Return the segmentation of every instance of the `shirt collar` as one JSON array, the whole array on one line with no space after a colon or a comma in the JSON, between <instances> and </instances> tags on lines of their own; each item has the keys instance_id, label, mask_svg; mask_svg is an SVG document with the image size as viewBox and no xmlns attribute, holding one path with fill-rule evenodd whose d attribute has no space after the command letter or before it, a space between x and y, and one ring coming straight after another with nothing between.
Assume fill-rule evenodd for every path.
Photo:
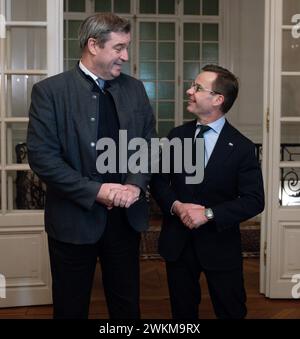
<instances>
[{"instance_id":1,"label":"shirt collar","mask_svg":"<svg viewBox=\"0 0 300 339\"><path fill-rule=\"evenodd\" d=\"M212 130L219 134L220 134L221 131L224 125L226 120L225 121L225 117L224 115L222 116L218 119L211 123L207 124ZM197 121L197 126L200 125L202 125L198 122Z\"/></svg>"},{"instance_id":2,"label":"shirt collar","mask_svg":"<svg viewBox=\"0 0 300 339\"><path fill-rule=\"evenodd\" d=\"M87 69L80 60L79 65L80 69L87 75L91 77L93 80L97 82L97 80L99 77Z\"/></svg>"}]
</instances>

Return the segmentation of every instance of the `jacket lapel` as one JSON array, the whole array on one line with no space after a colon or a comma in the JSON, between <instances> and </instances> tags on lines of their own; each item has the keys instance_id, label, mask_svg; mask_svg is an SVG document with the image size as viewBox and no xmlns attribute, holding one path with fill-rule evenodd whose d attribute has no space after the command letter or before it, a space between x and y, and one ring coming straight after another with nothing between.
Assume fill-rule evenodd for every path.
<instances>
[{"instance_id":1,"label":"jacket lapel","mask_svg":"<svg viewBox=\"0 0 300 339\"><path fill-rule=\"evenodd\" d=\"M225 124L220 134L216 144L212 153L205 169L204 181L210 177L214 175L214 169L217 168L223 164L233 151L236 146L235 143L235 129L229 124L227 120L226 120Z\"/></svg>"},{"instance_id":2,"label":"jacket lapel","mask_svg":"<svg viewBox=\"0 0 300 339\"><path fill-rule=\"evenodd\" d=\"M118 81L114 80L109 82L109 86L110 85L107 89L107 90L112 96L113 97L117 112L120 126L120 129L124 130L125 129L127 130L129 122L130 117L128 114L128 112L123 108L127 106L123 104L122 95L121 97L120 85Z\"/></svg>"},{"instance_id":3,"label":"jacket lapel","mask_svg":"<svg viewBox=\"0 0 300 339\"><path fill-rule=\"evenodd\" d=\"M236 146L235 143L235 134L236 132L234 128L229 124L227 120L226 120L225 124L220 134L216 144L205 169L203 182L199 185L192 185L196 187L194 191L195 194L197 189L197 195L203 190L209 180L213 180L216 174L216 169L223 166L224 162L229 158L231 154L234 150Z\"/></svg>"},{"instance_id":4,"label":"jacket lapel","mask_svg":"<svg viewBox=\"0 0 300 339\"><path fill-rule=\"evenodd\" d=\"M185 128L183 132L182 138L182 142L184 143L184 139L187 138L194 138L196 127L197 119L194 120L185 125ZM186 185L185 189L190 192L189 195L193 195L195 186L198 187L198 185L194 184L189 184L191 185ZM185 172L184 168L183 167L184 174ZM186 174L183 175L186 176ZM183 160L184 161L184 157ZM184 163L183 164L184 167ZM192 153L192 150L191 151Z\"/></svg>"}]
</instances>

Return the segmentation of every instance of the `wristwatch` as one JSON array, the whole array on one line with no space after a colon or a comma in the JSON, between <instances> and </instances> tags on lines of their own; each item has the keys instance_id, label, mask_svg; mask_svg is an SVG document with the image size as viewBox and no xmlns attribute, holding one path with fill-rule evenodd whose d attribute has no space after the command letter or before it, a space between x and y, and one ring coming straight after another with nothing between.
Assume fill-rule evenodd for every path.
<instances>
[{"instance_id":1,"label":"wristwatch","mask_svg":"<svg viewBox=\"0 0 300 339\"><path fill-rule=\"evenodd\" d=\"M213 220L214 218L214 214L211 208L206 208L205 211L205 216L206 216L208 220Z\"/></svg>"}]
</instances>

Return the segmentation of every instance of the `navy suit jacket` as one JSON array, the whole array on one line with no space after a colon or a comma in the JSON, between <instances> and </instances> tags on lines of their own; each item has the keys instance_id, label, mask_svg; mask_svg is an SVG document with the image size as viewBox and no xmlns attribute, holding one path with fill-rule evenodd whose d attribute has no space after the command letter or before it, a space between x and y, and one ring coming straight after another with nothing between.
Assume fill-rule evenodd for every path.
<instances>
[{"instance_id":1,"label":"navy suit jacket","mask_svg":"<svg viewBox=\"0 0 300 339\"><path fill-rule=\"evenodd\" d=\"M239 226L240 222L244 221L260 213L264 208L264 197L263 182L260 168L255 155L255 147L253 143L226 121L205 169L202 183L194 185L185 184L186 173L181 173L159 174L153 175L151 182L151 192L161 208L164 215L159 242L159 252L166 260L173 261L178 258L186 243L188 238L192 237L199 260L203 267L207 269L230 269L241 265L241 240ZM182 202L200 204L208 208L212 208L214 215L214 220L207 223L194 230L190 230L180 222L180 218L170 213L171 206L176 199ZM173 129L167 138L171 139L177 137L181 139L194 137L196 121L192 121Z\"/></svg>"},{"instance_id":2,"label":"navy suit jacket","mask_svg":"<svg viewBox=\"0 0 300 339\"><path fill-rule=\"evenodd\" d=\"M46 230L51 237L61 241L78 244L94 243L99 239L105 228L108 208L94 201L101 186L101 177L96 169L97 150L95 146L97 142L98 126L99 92L94 90L94 84L84 76L77 65L74 69L46 79L34 85L32 92L32 100L29 113L29 123L27 139L28 155L29 164L32 169L47 185L45 213L45 224ZM150 144L150 139L156 136L154 116L143 85L140 81L129 76L122 74L117 78L110 81L108 90L114 99L121 129L128 131L128 139L135 137L145 138ZM145 199L141 199L126 210L128 220L132 227L139 231L145 230L148 225L148 206ZM127 173L122 175L122 183L135 184L145 191L150 179L150 174L141 174ZM135 151L128 151L128 158Z\"/></svg>"}]
</instances>

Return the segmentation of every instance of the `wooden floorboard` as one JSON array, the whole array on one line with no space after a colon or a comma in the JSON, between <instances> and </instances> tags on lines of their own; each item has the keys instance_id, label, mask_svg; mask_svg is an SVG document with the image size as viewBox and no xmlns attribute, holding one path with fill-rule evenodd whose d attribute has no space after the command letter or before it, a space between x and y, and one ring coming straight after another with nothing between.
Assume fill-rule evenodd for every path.
<instances>
[{"instance_id":1,"label":"wooden floorboard","mask_svg":"<svg viewBox=\"0 0 300 339\"><path fill-rule=\"evenodd\" d=\"M253 258L244 260L245 282L248 299L247 303L248 311L247 319L300 319L300 300L280 300L268 299L259 293L259 259ZM142 318L147 319L170 319L170 309L164 262L161 260L141 260L141 306ZM52 309L51 305L41 306L12 308L0 309L0 319L48 319L52 317ZM104 319L108 318L101 280L101 272L97 268L92 296L92 300L90 310L90 318L95 319ZM210 319L215 318L208 293L206 282L204 277L201 278L202 294L202 300L200 308L200 318L205 319Z\"/></svg>"}]
</instances>

